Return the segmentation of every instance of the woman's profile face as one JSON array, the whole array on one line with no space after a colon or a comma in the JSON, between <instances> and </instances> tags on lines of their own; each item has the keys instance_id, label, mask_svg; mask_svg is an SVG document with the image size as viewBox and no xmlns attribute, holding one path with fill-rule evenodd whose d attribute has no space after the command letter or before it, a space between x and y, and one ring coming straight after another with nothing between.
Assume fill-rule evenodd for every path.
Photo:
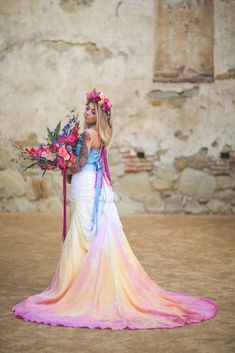
<instances>
[{"instance_id":1,"label":"woman's profile face","mask_svg":"<svg viewBox=\"0 0 235 353\"><path fill-rule=\"evenodd\" d=\"M93 102L90 102L86 104L86 106L84 114L85 122L89 125L95 124L96 122L95 107Z\"/></svg>"}]
</instances>

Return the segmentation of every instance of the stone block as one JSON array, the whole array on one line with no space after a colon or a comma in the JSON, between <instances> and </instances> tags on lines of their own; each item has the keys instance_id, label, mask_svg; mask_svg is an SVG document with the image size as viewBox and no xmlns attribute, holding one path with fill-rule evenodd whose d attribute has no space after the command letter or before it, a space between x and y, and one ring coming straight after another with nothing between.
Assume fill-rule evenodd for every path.
<instances>
[{"instance_id":1,"label":"stone block","mask_svg":"<svg viewBox=\"0 0 235 353\"><path fill-rule=\"evenodd\" d=\"M147 196L144 201L144 206L146 210L146 211L155 213L160 212L162 212L164 209L164 203L161 197L158 193L154 193L154 194Z\"/></svg>"},{"instance_id":2,"label":"stone block","mask_svg":"<svg viewBox=\"0 0 235 353\"><path fill-rule=\"evenodd\" d=\"M156 179L153 184L154 188L159 191L162 191L175 190L175 186L174 185L171 181L168 180Z\"/></svg>"},{"instance_id":3,"label":"stone block","mask_svg":"<svg viewBox=\"0 0 235 353\"><path fill-rule=\"evenodd\" d=\"M196 200L201 201L207 201L213 197L214 192L216 188L216 182L213 176L207 174L207 173L197 170L189 168L186 168L182 173L180 178L179 187L180 192L183 194L194 197Z\"/></svg>"},{"instance_id":4,"label":"stone block","mask_svg":"<svg viewBox=\"0 0 235 353\"><path fill-rule=\"evenodd\" d=\"M0 196L1 198L5 198L19 196L23 196L25 193L25 182L23 176L18 171L10 169L6 169L2 171L0 171Z\"/></svg>"},{"instance_id":5,"label":"stone block","mask_svg":"<svg viewBox=\"0 0 235 353\"><path fill-rule=\"evenodd\" d=\"M127 196L123 196L117 203L116 201L116 206L119 214L128 214L141 213L145 212L144 207L142 202L139 202L132 199Z\"/></svg>"},{"instance_id":6,"label":"stone block","mask_svg":"<svg viewBox=\"0 0 235 353\"><path fill-rule=\"evenodd\" d=\"M218 176L216 176L215 179L220 189L226 189L230 188L232 183L231 184L231 180L230 176L222 175Z\"/></svg>"},{"instance_id":7,"label":"stone block","mask_svg":"<svg viewBox=\"0 0 235 353\"><path fill-rule=\"evenodd\" d=\"M213 213L226 214L232 211L232 206L228 204L227 203L220 200L212 199L214 200L210 200L207 204L208 209Z\"/></svg>"},{"instance_id":8,"label":"stone block","mask_svg":"<svg viewBox=\"0 0 235 353\"><path fill-rule=\"evenodd\" d=\"M27 196L28 196L30 200L37 200L42 198L45 199L49 197L50 193L49 189L48 182L45 178L46 177L40 178L33 177L30 181L29 184L29 188L27 191Z\"/></svg>"},{"instance_id":9,"label":"stone block","mask_svg":"<svg viewBox=\"0 0 235 353\"><path fill-rule=\"evenodd\" d=\"M133 200L141 201L147 196L151 194L151 189L148 174L147 172L140 172L136 174L130 173L126 174L122 177L119 178L119 189L121 194L129 197L135 199Z\"/></svg>"}]
</instances>

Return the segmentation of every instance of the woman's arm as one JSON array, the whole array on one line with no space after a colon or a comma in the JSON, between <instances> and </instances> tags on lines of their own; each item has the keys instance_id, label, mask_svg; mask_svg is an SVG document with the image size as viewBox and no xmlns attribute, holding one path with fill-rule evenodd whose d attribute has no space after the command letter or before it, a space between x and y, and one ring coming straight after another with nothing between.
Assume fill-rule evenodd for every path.
<instances>
[{"instance_id":1,"label":"woman's arm","mask_svg":"<svg viewBox=\"0 0 235 353\"><path fill-rule=\"evenodd\" d=\"M82 141L79 154L77 159L76 163L67 169L67 175L69 175L77 173L81 171L82 169L86 164L87 159L90 152L91 147L94 137L94 133L92 129L86 129L80 136Z\"/></svg>"}]
</instances>

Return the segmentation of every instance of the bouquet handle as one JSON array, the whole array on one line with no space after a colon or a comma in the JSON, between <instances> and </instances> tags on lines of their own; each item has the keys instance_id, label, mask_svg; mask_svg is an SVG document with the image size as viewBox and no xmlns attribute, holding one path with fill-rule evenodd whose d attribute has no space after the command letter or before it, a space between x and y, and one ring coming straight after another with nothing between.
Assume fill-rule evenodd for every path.
<instances>
[{"instance_id":1,"label":"bouquet handle","mask_svg":"<svg viewBox=\"0 0 235 353\"><path fill-rule=\"evenodd\" d=\"M63 171L63 231L62 238L64 243L66 236L67 221L66 223L66 201L67 197L66 192L66 167Z\"/></svg>"}]
</instances>

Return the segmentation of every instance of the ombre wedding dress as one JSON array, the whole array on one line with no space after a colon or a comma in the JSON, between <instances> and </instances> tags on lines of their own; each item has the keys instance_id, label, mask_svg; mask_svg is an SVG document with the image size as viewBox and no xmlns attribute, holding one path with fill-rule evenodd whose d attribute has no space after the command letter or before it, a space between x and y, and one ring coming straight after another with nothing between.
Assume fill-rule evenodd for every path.
<instances>
[{"instance_id":1,"label":"ombre wedding dress","mask_svg":"<svg viewBox=\"0 0 235 353\"><path fill-rule=\"evenodd\" d=\"M173 328L212 319L216 316L218 305L210 298L192 296L181 292L174 292L168 291L156 284L148 275L134 254L124 233L114 201L112 185L107 162L107 149L103 154L99 148L91 148L85 167L79 173L73 174L70 189L70 225L61 252L59 261L53 278L49 287L40 293L29 297L14 305L11 309L19 319L44 324L77 328L81 327L120 330L125 328L134 329ZM106 165L104 162L106 154Z\"/></svg>"}]
</instances>

